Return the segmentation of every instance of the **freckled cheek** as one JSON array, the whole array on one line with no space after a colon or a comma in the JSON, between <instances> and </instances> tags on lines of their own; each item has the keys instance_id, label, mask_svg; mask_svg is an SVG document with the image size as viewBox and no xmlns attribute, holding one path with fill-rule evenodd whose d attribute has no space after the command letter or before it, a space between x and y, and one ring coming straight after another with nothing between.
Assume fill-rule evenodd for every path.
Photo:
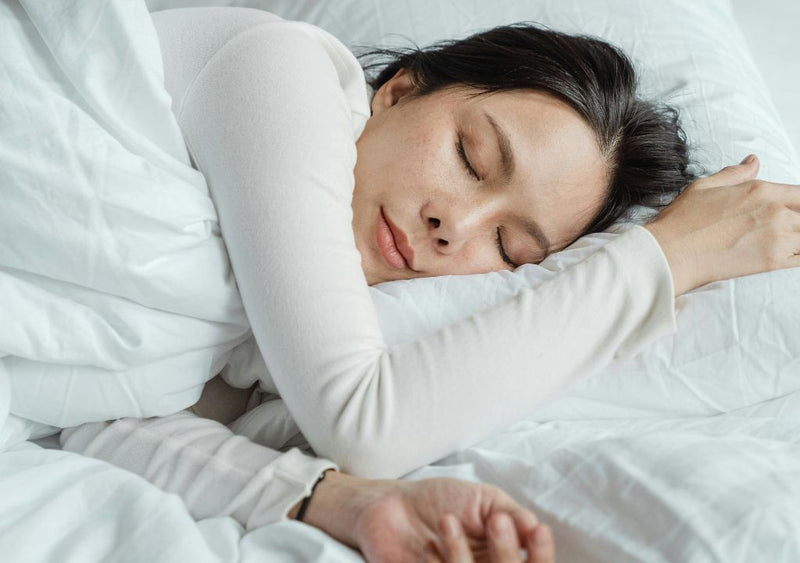
<instances>
[{"instance_id":1,"label":"freckled cheek","mask_svg":"<svg viewBox=\"0 0 800 563\"><path fill-rule=\"evenodd\" d=\"M447 144L442 140L441 135L437 136L432 133L428 133L409 141L408 150L407 170L415 180L421 184L419 187L428 191L435 191L445 188L459 178L455 175L459 170L454 170L450 156L447 151Z\"/></svg>"}]
</instances>

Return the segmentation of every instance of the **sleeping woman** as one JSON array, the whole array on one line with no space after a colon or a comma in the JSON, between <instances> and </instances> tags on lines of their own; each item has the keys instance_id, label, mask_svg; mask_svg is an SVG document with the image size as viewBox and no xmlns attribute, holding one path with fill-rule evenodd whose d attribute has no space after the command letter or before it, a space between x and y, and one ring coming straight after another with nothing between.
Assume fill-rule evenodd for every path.
<instances>
[{"instance_id":1,"label":"sleeping woman","mask_svg":"<svg viewBox=\"0 0 800 563\"><path fill-rule=\"evenodd\" d=\"M688 171L687 148L674 111L637 99L633 67L618 50L599 40L570 36L526 25L504 27L423 50L381 53L391 59L367 86L361 66L340 42L317 28L251 9L181 9L153 14L162 47L167 87L192 160L207 179L232 267L266 371L249 377L212 382L194 409L158 419L130 419L85 425L62 433L63 447L114 462L181 496L196 518L231 514L248 528L296 517L361 550L369 560L471 560L472 555L516 562L523 547L530 561L553 560L552 532L497 488L452 480L394 481L402 475L486 437L530 413L538 405L620 357L628 357L674 329L675 297L710 281L800 265L800 188L757 181L756 157L696 181ZM649 224L629 229L582 262L505 302L417 341L389 348L383 341L368 287L375 283L431 276L488 272L538 262L587 233L608 228L636 204L666 208ZM280 396L314 455L277 443L258 444L218 423L268 413L254 398Z\"/></svg>"}]
</instances>

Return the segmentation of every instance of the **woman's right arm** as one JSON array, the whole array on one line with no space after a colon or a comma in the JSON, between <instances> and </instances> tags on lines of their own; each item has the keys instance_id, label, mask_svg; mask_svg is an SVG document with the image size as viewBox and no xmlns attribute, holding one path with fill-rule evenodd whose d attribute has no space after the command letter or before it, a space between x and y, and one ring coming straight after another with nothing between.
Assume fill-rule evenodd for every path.
<instances>
[{"instance_id":1,"label":"woman's right arm","mask_svg":"<svg viewBox=\"0 0 800 563\"><path fill-rule=\"evenodd\" d=\"M677 295L711 282L767 271L800 266L800 186L770 183L754 179L758 171L758 159L752 155L739 165L727 167L718 173L695 182L688 188L646 228L657 238L670 264Z\"/></svg>"}]
</instances>

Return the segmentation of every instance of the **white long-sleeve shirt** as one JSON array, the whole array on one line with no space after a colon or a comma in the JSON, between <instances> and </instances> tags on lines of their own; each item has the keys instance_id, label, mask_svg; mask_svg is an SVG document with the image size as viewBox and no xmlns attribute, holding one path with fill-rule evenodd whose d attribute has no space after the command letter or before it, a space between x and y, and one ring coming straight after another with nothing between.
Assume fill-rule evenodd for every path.
<instances>
[{"instance_id":1,"label":"white long-sleeve shirt","mask_svg":"<svg viewBox=\"0 0 800 563\"><path fill-rule=\"evenodd\" d=\"M153 14L163 51L167 88L193 160L207 179L219 217L222 233L252 330L270 373L260 384L266 390L277 390L314 451L352 474L375 478L394 478L479 440L525 416L538 405L618 358L633 355L653 340L674 330L674 291L668 263L650 232L637 226L605 245L590 257L535 288L521 291L512 299L419 340L389 348L383 340L354 241L351 206L357 138L370 114L363 74L354 56L332 36L308 24L287 22L260 11L218 8L182 10ZM108 428L99 433L86 430L73 448L124 464L126 440L106 440L104 448L92 446ZM193 424L181 421L168 434L178 444ZM194 462L207 463L218 454L212 448ZM178 492L191 486L189 482L172 486Z\"/></svg>"}]
</instances>

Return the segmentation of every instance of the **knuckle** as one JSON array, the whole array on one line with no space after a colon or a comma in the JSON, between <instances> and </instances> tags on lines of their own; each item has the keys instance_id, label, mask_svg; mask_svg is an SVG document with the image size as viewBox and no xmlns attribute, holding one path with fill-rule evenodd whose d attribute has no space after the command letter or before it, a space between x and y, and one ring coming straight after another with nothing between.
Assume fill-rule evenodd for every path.
<instances>
[{"instance_id":1,"label":"knuckle","mask_svg":"<svg viewBox=\"0 0 800 563\"><path fill-rule=\"evenodd\" d=\"M771 191L769 183L762 180L752 180L748 185L748 191L749 195L758 200L763 200L768 199Z\"/></svg>"},{"instance_id":2,"label":"knuckle","mask_svg":"<svg viewBox=\"0 0 800 563\"><path fill-rule=\"evenodd\" d=\"M507 494L504 490L494 485L486 483L482 483L481 486L483 490L487 497L504 502L508 502L512 503L514 502L511 496Z\"/></svg>"},{"instance_id":3,"label":"knuckle","mask_svg":"<svg viewBox=\"0 0 800 563\"><path fill-rule=\"evenodd\" d=\"M710 183L710 179L713 177L706 177L704 178L700 178L692 182L683 190L684 192L697 190Z\"/></svg>"}]
</instances>

